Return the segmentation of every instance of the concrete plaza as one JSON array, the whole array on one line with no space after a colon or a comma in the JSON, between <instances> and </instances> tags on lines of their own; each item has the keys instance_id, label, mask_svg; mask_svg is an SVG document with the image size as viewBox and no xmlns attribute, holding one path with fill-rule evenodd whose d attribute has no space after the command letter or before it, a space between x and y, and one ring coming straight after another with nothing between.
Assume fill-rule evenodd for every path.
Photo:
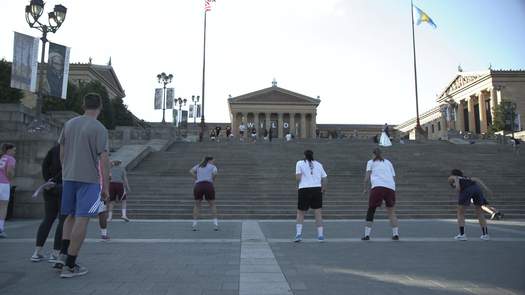
<instances>
[{"instance_id":1,"label":"concrete plaza","mask_svg":"<svg viewBox=\"0 0 525 295\"><path fill-rule=\"evenodd\" d=\"M191 232L191 221L185 220L143 220L126 223L119 220L111 222L109 228L111 242L100 242L97 222L90 223L89 234L78 261L89 269L87 276L70 279L61 279L48 262L33 263L29 260L34 248L34 239L39 220L19 220L6 223L6 232L10 238L0 240L0 294L54 294L204 294L309 294L525 294L525 221L494 221L488 226L492 241L480 241L480 228L474 220L469 221L466 230L469 241L461 242L452 239L457 230L455 220L400 220L401 241L391 241L388 221L380 220L375 223L371 241L361 242L363 222L354 220L325 221L326 242L320 243L315 240L315 228L311 221L307 222L303 231L304 241L300 243L291 243L295 230L294 221L264 220L222 221L220 231L215 232L209 221L200 222L198 232ZM46 249L52 247L52 240L47 240Z\"/></svg>"}]
</instances>

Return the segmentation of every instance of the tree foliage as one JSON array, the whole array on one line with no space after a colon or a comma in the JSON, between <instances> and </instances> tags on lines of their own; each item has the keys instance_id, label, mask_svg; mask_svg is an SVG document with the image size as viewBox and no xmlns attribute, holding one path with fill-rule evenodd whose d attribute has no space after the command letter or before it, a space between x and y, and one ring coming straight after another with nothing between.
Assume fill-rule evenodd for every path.
<instances>
[{"instance_id":1,"label":"tree foliage","mask_svg":"<svg viewBox=\"0 0 525 295\"><path fill-rule=\"evenodd\" d=\"M494 112L494 116L492 119L492 124L490 127L490 132L494 133L503 130L508 131L509 127L506 121L511 120L511 122L515 115L515 103L511 101L503 99L500 103L493 107Z\"/></svg>"},{"instance_id":2,"label":"tree foliage","mask_svg":"<svg viewBox=\"0 0 525 295\"><path fill-rule=\"evenodd\" d=\"M23 97L23 93L21 90L10 87L11 73L11 64L4 59L0 59L0 103L19 103Z\"/></svg>"}]
</instances>

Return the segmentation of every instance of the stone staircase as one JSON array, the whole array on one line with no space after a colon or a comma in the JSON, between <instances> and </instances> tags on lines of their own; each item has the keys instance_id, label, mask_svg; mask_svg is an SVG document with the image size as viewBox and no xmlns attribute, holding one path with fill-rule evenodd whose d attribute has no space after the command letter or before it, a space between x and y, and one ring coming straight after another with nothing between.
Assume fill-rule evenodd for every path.
<instances>
[{"instance_id":1,"label":"stone staircase","mask_svg":"<svg viewBox=\"0 0 525 295\"><path fill-rule=\"evenodd\" d=\"M136 219L148 218L155 219L191 219L193 202L191 177L188 171L205 155L214 155L219 172L215 186L219 213L222 219L291 219L295 217L297 194L294 177L296 160L302 159L304 149L313 149L315 158L323 164L328 175L328 188L323 200L323 212L326 219L361 219L365 217L368 197L362 196L362 185L365 166L375 145L369 141L347 140L336 141L312 140L289 143L275 141L271 143L261 142L255 144L234 142L174 143L166 151L152 153L128 173L133 192L129 195L128 208L129 216ZM393 162L397 175L397 213L400 218L455 218L455 192L447 184L448 173L453 168L462 169L466 174L479 177L496 193L489 201L505 214L506 218L525 218L525 194L522 186L525 182L524 157L519 158L513 155L510 147L499 145L455 145L445 142L432 141L425 143L398 144L384 150L385 156ZM377 218L385 217L385 210L378 210ZM202 211L204 218L209 217L208 210L205 206Z\"/></svg>"}]
</instances>

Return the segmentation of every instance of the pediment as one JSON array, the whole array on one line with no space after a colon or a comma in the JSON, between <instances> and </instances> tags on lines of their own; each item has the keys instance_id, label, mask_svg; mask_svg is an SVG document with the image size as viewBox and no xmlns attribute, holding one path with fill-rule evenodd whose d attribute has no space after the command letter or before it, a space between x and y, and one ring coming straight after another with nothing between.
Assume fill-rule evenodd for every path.
<instances>
[{"instance_id":1,"label":"pediment","mask_svg":"<svg viewBox=\"0 0 525 295\"><path fill-rule=\"evenodd\" d=\"M483 73L479 72L481 73L467 73L463 74L463 73L456 76L456 78L452 80L438 98L441 98L450 94L468 85L485 76L486 74L487 73Z\"/></svg>"},{"instance_id":2,"label":"pediment","mask_svg":"<svg viewBox=\"0 0 525 295\"><path fill-rule=\"evenodd\" d=\"M318 105L320 102L320 100L300 94L278 87L272 87L235 97L229 99L229 103L238 104L278 104L311 105Z\"/></svg>"}]
</instances>

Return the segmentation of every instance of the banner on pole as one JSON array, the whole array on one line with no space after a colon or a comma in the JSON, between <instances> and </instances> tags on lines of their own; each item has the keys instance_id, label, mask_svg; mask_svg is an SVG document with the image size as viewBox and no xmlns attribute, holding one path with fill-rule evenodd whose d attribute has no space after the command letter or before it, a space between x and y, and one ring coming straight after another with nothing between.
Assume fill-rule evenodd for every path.
<instances>
[{"instance_id":1,"label":"banner on pole","mask_svg":"<svg viewBox=\"0 0 525 295\"><path fill-rule=\"evenodd\" d=\"M194 115L198 118L201 117L201 106L202 105L198 104L196 110L196 115Z\"/></svg>"},{"instance_id":2,"label":"banner on pole","mask_svg":"<svg viewBox=\"0 0 525 295\"><path fill-rule=\"evenodd\" d=\"M167 88L166 99L166 109L173 109L174 95L174 88Z\"/></svg>"},{"instance_id":3,"label":"banner on pole","mask_svg":"<svg viewBox=\"0 0 525 295\"><path fill-rule=\"evenodd\" d=\"M53 43L49 43L48 60L47 68L46 73L47 83L46 88L48 95L55 97L60 97L65 99L67 94L67 88L69 69L69 56L70 48L65 46Z\"/></svg>"},{"instance_id":4,"label":"banner on pole","mask_svg":"<svg viewBox=\"0 0 525 295\"><path fill-rule=\"evenodd\" d=\"M187 128L188 116L188 111L184 110L182 110L181 113L182 113L181 120L181 127L183 128Z\"/></svg>"},{"instance_id":5,"label":"banner on pole","mask_svg":"<svg viewBox=\"0 0 525 295\"><path fill-rule=\"evenodd\" d=\"M178 126L178 111L177 109L173 109L173 124L174 126Z\"/></svg>"},{"instance_id":6,"label":"banner on pole","mask_svg":"<svg viewBox=\"0 0 525 295\"><path fill-rule=\"evenodd\" d=\"M38 66L38 51L39 39L27 35L14 32L14 42L13 59L11 73L10 87L28 91L35 92L36 90Z\"/></svg>"},{"instance_id":7,"label":"banner on pole","mask_svg":"<svg viewBox=\"0 0 525 295\"><path fill-rule=\"evenodd\" d=\"M194 116L194 105L189 105L189 118L193 118Z\"/></svg>"},{"instance_id":8,"label":"banner on pole","mask_svg":"<svg viewBox=\"0 0 525 295\"><path fill-rule=\"evenodd\" d=\"M162 109L162 99L163 89L161 88L156 88L155 90L154 107L155 110Z\"/></svg>"}]
</instances>

